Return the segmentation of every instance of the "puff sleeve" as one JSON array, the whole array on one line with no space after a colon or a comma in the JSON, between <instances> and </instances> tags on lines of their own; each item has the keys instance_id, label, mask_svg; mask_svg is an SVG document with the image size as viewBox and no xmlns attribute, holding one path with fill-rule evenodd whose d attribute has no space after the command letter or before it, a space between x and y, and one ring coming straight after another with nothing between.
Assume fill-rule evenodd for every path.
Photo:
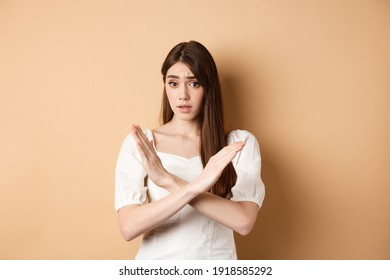
<instances>
[{"instance_id":1,"label":"puff sleeve","mask_svg":"<svg viewBox=\"0 0 390 280\"><path fill-rule=\"evenodd\" d=\"M254 135L245 130L235 130L230 133L227 140L228 144L239 141L245 141L246 143L242 150L235 157L232 162L237 174L237 180L231 191L232 194L231 201L250 201L255 203L261 208L265 195L265 187L261 177L261 158L259 145Z\"/></svg>"},{"instance_id":2,"label":"puff sleeve","mask_svg":"<svg viewBox=\"0 0 390 280\"><path fill-rule=\"evenodd\" d=\"M125 206L133 204L138 204L140 205L146 203L147 199L147 187L144 186L144 180L147 174L143 166L142 161L136 146L136 141L130 132L125 138L122 144L117 161L115 171L115 207L116 211Z\"/></svg>"}]
</instances>

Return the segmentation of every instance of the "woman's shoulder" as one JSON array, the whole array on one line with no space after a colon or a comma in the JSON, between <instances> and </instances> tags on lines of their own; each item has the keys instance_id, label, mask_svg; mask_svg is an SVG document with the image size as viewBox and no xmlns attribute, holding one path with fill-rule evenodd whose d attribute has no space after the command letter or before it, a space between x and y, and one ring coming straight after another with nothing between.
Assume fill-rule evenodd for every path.
<instances>
[{"instance_id":1,"label":"woman's shoulder","mask_svg":"<svg viewBox=\"0 0 390 280\"><path fill-rule=\"evenodd\" d=\"M255 136L249 131L247 130L237 129L229 132L227 138L227 143L230 144L234 142L241 141L249 141L247 140L257 141Z\"/></svg>"},{"instance_id":2,"label":"woman's shoulder","mask_svg":"<svg viewBox=\"0 0 390 280\"><path fill-rule=\"evenodd\" d=\"M149 129L150 133L158 137L159 136L161 136L170 135L169 130L170 129L167 129L166 125L164 125L151 129Z\"/></svg>"},{"instance_id":3,"label":"woman's shoulder","mask_svg":"<svg viewBox=\"0 0 390 280\"><path fill-rule=\"evenodd\" d=\"M172 135L173 128L170 122L169 122L155 128L149 130L154 134L165 135Z\"/></svg>"}]
</instances>

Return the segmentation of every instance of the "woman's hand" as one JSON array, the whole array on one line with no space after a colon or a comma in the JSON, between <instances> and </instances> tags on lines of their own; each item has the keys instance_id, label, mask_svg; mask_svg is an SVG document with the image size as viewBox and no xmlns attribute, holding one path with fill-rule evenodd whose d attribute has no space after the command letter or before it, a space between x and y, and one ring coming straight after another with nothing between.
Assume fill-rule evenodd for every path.
<instances>
[{"instance_id":1,"label":"woman's hand","mask_svg":"<svg viewBox=\"0 0 390 280\"><path fill-rule=\"evenodd\" d=\"M171 174L163 167L162 163L155 150L153 146L153 141L149 141L147 137L144 134L141 128L137 125L132 125L132 134L135 139L137 144L137 148L141 156L144 167L147 173L149 178L157 185L164 188L168 188L171 178Z\"/></svg>"},{"instance_id":2,"label":"woman's hand","mask_svg":"<svg viewBox=\"0 0 390 280\"><path fill-rule=\"evenodd\" d=\"M246 142L236 142L227 146L222 149L216 154L210 158L204 169L198 178L195 179L195 182L203 187L205 191L209 190L216 182L222 173L225 167L231 162L238 152L242 149Z\"/></svg>"},{"instance_id":3,"label":"woman's hand","mask_svg":"<svg viewBox=\"0 0 390 280\"><path fill-rule=\"evenodd\" d=\"M183 181L169 173L164 167L153 146L153 141L149 141L141 129L138 125L132 125L132 133L136 141L138 150L141 156L144 167L149 177L155 184L172 192L177 189L178 185L183 185L184 181ZM218 153L211 157L200 175L192 182L199 186L202 191L207 191L213 186L220 176L225 168L232 160L238 152L242 149L246 142L236 142L221 149Z\"/></svg>"}]
</instances>

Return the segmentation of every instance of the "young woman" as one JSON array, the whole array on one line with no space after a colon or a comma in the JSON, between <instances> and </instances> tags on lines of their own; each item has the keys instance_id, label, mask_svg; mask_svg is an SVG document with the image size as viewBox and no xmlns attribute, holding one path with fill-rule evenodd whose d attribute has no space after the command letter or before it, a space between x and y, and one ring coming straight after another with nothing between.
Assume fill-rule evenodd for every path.
<instances>
[{"instance_id":1,"label":"young woman","mask_svg":"<svg viewBox=\"0 0 390 280\"><path fill-rule=\"evenodd\" d=\"M117 161L115 187L115 206L118 213L119 227L124 239L129 241L143 233L143 241L135 259L237 259L233 231L245 236L251 231L264 198L264 185L260 177L261 161L258 143L253 134L243 130L235 130L225 134L220 85L216 65L209 51L201 44L194 41L177 44L169 53L162 66L162 71L164 86L162 110L163 125L153 130L147 129L142 130L138 125L133 125L131 133L125 138Z\"/></svg>"}]
</instances>

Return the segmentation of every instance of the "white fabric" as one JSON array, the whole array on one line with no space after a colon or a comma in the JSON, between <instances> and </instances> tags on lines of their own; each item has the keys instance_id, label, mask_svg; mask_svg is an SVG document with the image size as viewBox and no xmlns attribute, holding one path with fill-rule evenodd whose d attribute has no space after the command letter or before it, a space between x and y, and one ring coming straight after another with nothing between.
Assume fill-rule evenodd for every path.
<instances>
[{"instance_id":1,"label":"white fabric","mask_svg":"<svg viewBox=\"0 0 390 280\"><path fill-rule=\"evenodd\" d=\"M187 205L160 226L144 234L141 246L135 259L237 259L233 233L232 230L200 214L190 206ZM170 193L166 190L155 185L151 180L147 179L147 186L143 186L146 175L133 135L128 134L124 141L117 161L115 183L115 207L117 211L124 206L134 204L143 204L160 199ZM257 140L250 132L243 130L234 130L228 136L228 144L238 141L247 141L244 147L232 161L237 174L237 183L232 189L232 201L252 201L261 207L265 193L265 188L260 176L261 164L260 150ZM200 156L189 159L171 154L157 152L166 170L186 181L192 181L200 174L203 168ZM151 130L147 129L143 132L152 141L153 135Z\"/></svg>"}]
</instances>

